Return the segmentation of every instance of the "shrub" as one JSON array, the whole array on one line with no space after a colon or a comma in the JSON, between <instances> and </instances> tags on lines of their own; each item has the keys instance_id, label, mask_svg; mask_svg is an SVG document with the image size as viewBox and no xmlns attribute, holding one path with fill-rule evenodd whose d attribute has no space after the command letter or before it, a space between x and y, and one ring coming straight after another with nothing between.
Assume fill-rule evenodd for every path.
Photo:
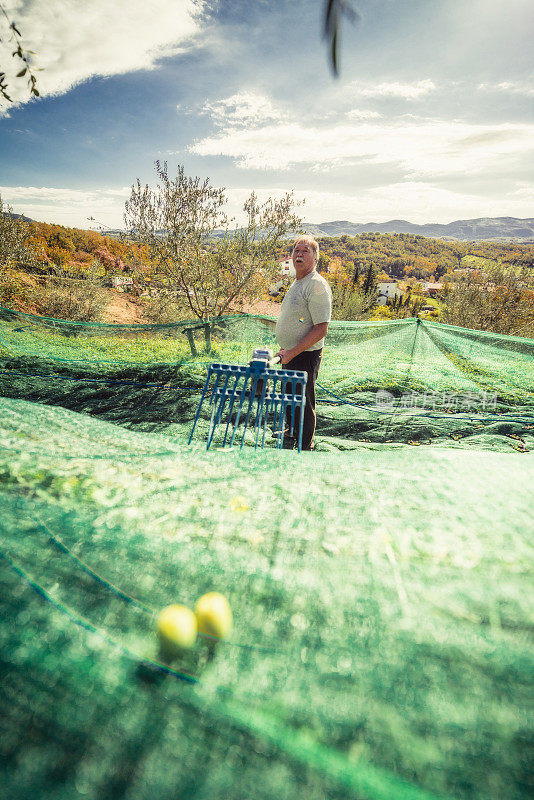
<instances>
[{"instance_id":1,"label":"shrub","mask_svg":"<svg viewBox=\"0 0 534 800\"><path fill-rule=\"evenodd\" d=\"M149 323L161 324L172 323L178 321L191 319L192 315L191 310L185 299L173 297L161 297L157 298L143 298L143 315Z\"/></svg>"},{"instance_id":2,"label":"shrub","mask_svg":"<svg viewBox=\"0 0 534 800\"><path fill-rule=\"evenodd\" d=\"M26 302L28 298L28 287L22 278L21 273L4 265L0 265L0 306L12 308L18 308L20 304Z\"/></svg>"},{"instance_id":3,"label":"shrub","mask_svg":"<svg viewBox=\"0 0 534 800\"><path fill-rule=\"evenodd\" d=\"M502 334L515 334L523 336L531 336L534 331L534 308L532 302L532 288L534 284L534 278L528 268L519 269L498 267L486 274L485 278L467 275L461 280L456 281L453 285L447 284L442 296L443 302L442 320L447 323L473 329L493 331Z\"/></svg>"},{"instance_id":4,"label":"shrub","mask_svg":"<svg viewBox=\"0 0 534 800\"><path fill-rule=\"evenodd\" d=\"M384 305L380 305L375 308L369 320L375 321L380 320L386 320L390 319L395 318L395 314L392 310L390 306Z\"/></svg>"},{"instance_id":5,"label":"shrub","mask_svg":"<svg viewBox=\"0 0 534 800\"><path fill-rule=\"evenodd\" d=\"M44 255L36 243L34 226L23 219L14 214L10 205L5 208L0 194L0 263L3 269L22 269L28 272L34 271L43 265L46 260Z\"/></svg>"},{"instance_id":6,"label":"shrub","mask_svg":"<svg viewBox=\"0 0 534 800\"><path fill-rule=\"evenodd\" d=\"M66 285L52 286L35 288L28 293L28 300L36 310L39 315L65 320L78 321L100 321L107 303L105 294L99 286L89 282L79 282Z\"/></svg>"}]
</instances>

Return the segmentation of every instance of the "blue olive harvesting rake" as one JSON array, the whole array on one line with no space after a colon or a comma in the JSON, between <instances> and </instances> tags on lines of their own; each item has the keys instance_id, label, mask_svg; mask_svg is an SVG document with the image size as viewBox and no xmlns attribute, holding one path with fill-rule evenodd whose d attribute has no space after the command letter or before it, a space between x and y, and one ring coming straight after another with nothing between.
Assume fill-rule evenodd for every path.
<instances>
[{"instance_id":1,"label":"blue olive harvesting rake","mask_svg":"<svg viewBox=\"0 0 534 800\"><path fill-rule=\"evenodd\" d=\"M189 439L191 443L204 401L209 400L211 415L207 437L207 450L211 445L216 433L221 427L225 427L222 447L234 445L239 427L243 428L240 438L240 448L244 446L247 429L253 432L255 450L264 447L267 429L270 421L278 450L282 447L285 427L291 439L296 439L299 453L301 452L307 376L307 372L273 368L280 359L272 357L272 351L266 348L257 348L253 353L252 360L248 366L214 363L209 366L208 373Z\"/></svg>"}]
</instances>

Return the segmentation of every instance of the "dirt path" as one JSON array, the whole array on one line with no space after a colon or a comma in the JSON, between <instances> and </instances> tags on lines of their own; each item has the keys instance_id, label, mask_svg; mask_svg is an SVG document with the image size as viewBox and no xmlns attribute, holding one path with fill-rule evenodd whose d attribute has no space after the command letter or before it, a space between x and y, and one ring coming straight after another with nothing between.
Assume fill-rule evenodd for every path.
<instances>
[{"instance_id":1,"label":"dirt path","mask_svg":"<svg viewBox=\"0 0 534 800\"><path fill-rule=\"evenodd\" d=\"M103 317L104 322L123 324L134 324L147 322L143 316L143 307L132 295L115 291L110 291L110 300Z\"/></svg>"},{"instance_id":2,"label":"dirt path","mask_svg":"<svg viewBox=\"0 0 534 800\"><path fill-rule=\"evenodd\" d=\"M108 323L125 324L138 324L147 322L143 315L143 307L142 303L130 294L118 292L114 290L109 290L109 302L103 317L103 321ZM273 316L278 316L280 312L280 303L269 301L258 301L251 305L245 305L242 310L246 313Z\"/></svg>"},{"instance_id":3,"label":"dirt path","mask_svg":"<svg viewBox=\"0 0 534 800\"><path fill-rule=\"evenodd\" d=\"M281 303L270 301L258 301L251 305L246 305L244 309L246 313L279 317L280 311Z\"/></svg>"}]
</instances>

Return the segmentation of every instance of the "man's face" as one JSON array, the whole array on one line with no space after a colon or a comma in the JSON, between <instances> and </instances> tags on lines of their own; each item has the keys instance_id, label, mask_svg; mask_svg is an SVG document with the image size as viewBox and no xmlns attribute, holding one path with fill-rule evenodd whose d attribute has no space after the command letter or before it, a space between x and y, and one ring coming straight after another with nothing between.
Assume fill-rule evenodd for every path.
<instances>
[{"instance_id":1,"label":"man's face","mask_svg":"<svg viewBox=\"0 0 534 800\"><path fill-rule=\"evenodd\" d=\"M315 266L315 255L312 247L307 241L297 241L294 247L292 257L297 277L301 277L311 272Z\"/></svg>"}]
</instances>

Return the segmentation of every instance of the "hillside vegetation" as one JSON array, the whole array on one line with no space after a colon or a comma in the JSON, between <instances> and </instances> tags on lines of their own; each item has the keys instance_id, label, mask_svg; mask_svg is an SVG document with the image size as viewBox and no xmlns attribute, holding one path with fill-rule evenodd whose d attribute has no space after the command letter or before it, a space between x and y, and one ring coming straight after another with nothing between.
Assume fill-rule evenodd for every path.
<instances>
[{"instance_id":1,"label":"hillside vegetation","mask_svg":"<svg viewBox=\"0 0 534 800\"><path fill-rule=\"evenodd\" d=\"M334 318L347 320L364 319L389 319L417 316L472 328L525 336L534 336L534 244L484 242L451 242L404 233L396 234L363 233L357 236L323 237L318 238L321 250L319 268L328 278L332 287L334 304ZM388 300L386 305L378 305L379 282L396 281L397 297ZM427 284L436 284L432 288L433 299L428 295Z\"/></svg>"},{"instance_id":2,"label":"hillside vegetation","mask_svg":"<svg viewBox=\"0 0 534 800\"><path fill-rule=\"evenodd\" d=\"M360 274L371 265L377 273L383 273L385 279L403 279L408 277L436 281L446 275L454 276L458 270L475 268L486 269L498 265L505 267L534 267L534 244L483 242L452 242L404 233L395 234L363 233L357 236L319 237L319 242L324 256L335 263L339 263L348 269L358 269Z\"/></svg>"},{"instance_id":3,"label":"hillside vegetation","mask_svg":"<svg viewBox=\"0 0 534 800\"><path fill-rule=\"evenodd\" d=\"M454 324L530 336L534 335L534 244L494 242L452 242L405 233L391 234L366 232L355 236L319 237L321 255L319 268L331 283L334 297L334 317L340 319L379 319L426 314ZM127 290L144 304L146 320L167 321L190 316L182 293L168 291L146 249L129 241L92 231L44 223L30 222L12 215L0 214L0 305L31 313L73 320L106 320L112 275L132 280ZM388 280L397 282L402 296L384 306L377 306L378 282ZM441 283L436 300L428 300L422 289L422 281ZM280 251L280 258L288 257L289 246Z\"/></svg>"}]
</instances>

